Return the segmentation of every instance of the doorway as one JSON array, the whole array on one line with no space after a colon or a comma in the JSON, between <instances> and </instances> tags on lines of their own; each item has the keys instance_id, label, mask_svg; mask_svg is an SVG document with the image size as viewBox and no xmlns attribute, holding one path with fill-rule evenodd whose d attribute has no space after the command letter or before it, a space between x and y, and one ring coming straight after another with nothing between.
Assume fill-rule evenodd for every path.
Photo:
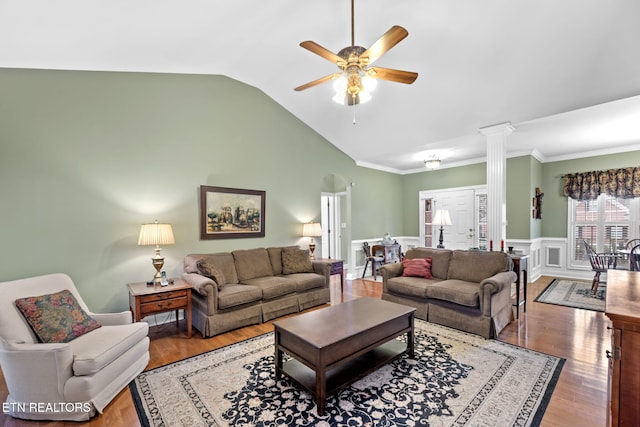
<instances>
[{"instance_id":1,"label":"doorway","mask_svg":"<svg viewBox=\"0 0 640 427\"><path fill-rule=\"evenodd\" d=\"M351 210L350 205L351 195L351 185L342 177L335 174L324 176L321 194L320 207L321 214L320 218L322 231L321 246L320 252L323 258L342 259L346 261L345 266L350 265L349 248L351 238L350 231L350 226Z\"/></svg>"},{"instance_id":2,"label":"doorway","mask_svg":"<svg viewBox=\"0 0 640 427\"><path fill-rule=\"evenodd\" d=\"M463 188L455 188L432 191L424 191L420 192L421 243L426 247L435 247L439 242L440 226L430 224L437 209L445 209L449 211L452 225L443 227L443 245L448 249L468 249L472 247L477 247L486 228L483 224L483 215L477 214L483 210L478 202L483 199L479 196L486 193L486 187L468 187Z\"/></svg>"}]
</instances>

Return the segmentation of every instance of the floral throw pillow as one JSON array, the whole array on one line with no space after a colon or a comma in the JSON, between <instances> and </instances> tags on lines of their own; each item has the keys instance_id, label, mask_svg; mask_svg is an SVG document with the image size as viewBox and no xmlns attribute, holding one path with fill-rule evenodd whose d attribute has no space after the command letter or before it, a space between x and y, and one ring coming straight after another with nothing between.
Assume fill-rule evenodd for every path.
<instances>
[{"instance_id":1,"label":"floral throw pillow","mask_svg":"<svg viewBox=\"0 0 640 427\"><path fill-rule=\"evenodd\" d=\"M69 289L52 294L16 299L15 304L29 324L40 341L44 343L62 343L70 341L101 326L101 324L87 315Z\"/></svg>"},{"instance_id":2,"label":"floral throw pillow","mask_svg":"<svg viewBox=\"0 0 640 427\"><path fill-rule=\"evenodd\" d=\"M405 259L402 261L403 267L403 276L420 277L428 279L433 279L431 269L432 257L425 258Z\"/></svg>"},{"instance_id":3,"label":"floral throw pillow","mask_svg":"<svg viewBox=\"0 0 640 427\"><path fill-rule=\"evenodd\" d=\"M213 280L217 285L218 290L221 290L225 284L225 278L221 271L217 269L214 263L209 260L205 258L198 261L197 264L198 271L201 275L209 278Z\"/></svg>"},{"instance_id":4,"label":"floral throw pillow","mask_svg":"<svg viewBox=\"0 0 640 427\"><path fill-rule=\"evenodd\" d=\"M314 271L312 262L310 258L309 251L305 249L284 248L282 252L283 274L305 273Z\"/></svg>"}]
</instances>

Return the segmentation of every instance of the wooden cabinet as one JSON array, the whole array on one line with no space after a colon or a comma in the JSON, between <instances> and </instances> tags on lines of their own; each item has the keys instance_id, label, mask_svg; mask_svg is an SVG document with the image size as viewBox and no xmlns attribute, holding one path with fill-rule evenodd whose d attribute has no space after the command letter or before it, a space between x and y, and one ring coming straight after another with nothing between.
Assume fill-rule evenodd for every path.
<instances>
[{"instance_id":1,"label":"wooden cabinet","mask_svg":"<svg viewBox=\"0 0 640 427\"><path fill-rule=\"evenodd\" d=\"M149 285L143 282L128 284L130 308L132 312L134 321L140 321L149 315L176 310L176 326L178 323L178 310L184 310L184 315L187 325L187 336L191 337L192 331L191 300L191 285L181 280L176 280L174 283L167 286L161 286L157 284Z\"/></svg>"},{"instance_id":2,"label":"wooden cabinet","mask_svg":"<svg viewBox=\"0 0 640 427\"><path fill-rule=\"evenodd\" d=\"M611 336L611 348L607 353L609 368L609 388L608 393L610 409L610 416L608 425L625 427L640 425L640 373L640 272L633 271L609 270L607 281L607 292L605 310L605 314L612 321Z\"/></svg>"}]
</instances>

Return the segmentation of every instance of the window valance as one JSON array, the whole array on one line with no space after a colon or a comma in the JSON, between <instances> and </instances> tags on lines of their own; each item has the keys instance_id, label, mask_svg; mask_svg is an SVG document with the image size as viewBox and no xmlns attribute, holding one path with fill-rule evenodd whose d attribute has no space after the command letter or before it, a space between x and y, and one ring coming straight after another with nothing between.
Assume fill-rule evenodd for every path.
<instances>
[{"instance_id":1,"label":"window valance","mask_svg":"<svg viewBox=\"0 0 640 427\"><path fill-rule=\"evenodd\" d=\"M599 195L603 193L613 197L624 198L629 198L640 197L640 167L629 167L625 168L613 169L603 171L594 171L564 175L564 195L571 198L579 200L590 200L597 199Z\"/></svg>"}]
</instances>

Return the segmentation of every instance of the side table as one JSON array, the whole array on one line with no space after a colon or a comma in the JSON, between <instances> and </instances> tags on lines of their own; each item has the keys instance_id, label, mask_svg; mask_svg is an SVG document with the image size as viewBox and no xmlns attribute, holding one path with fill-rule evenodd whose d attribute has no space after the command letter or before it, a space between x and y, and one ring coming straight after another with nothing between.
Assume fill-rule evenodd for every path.
<instances>
[{"instance_id":1,"label":"side table","mask_svg":"<svg viewBox=\"0 0 640 427\"><path fill-rule=\"evenodd\" d=\"M180 309L184 310L184 315L187 325L187 335L190 339L192 332L191 291L193 286L177 278L173 283L166 286L161 286L158 284L148 285L144 282L140 282L127 284L129 292L129 302L134 321L140 321L148 315L176 310L176 326L178 326L178 313Z\"/></svg>"},{"instance_id":2,"label":"side table","mask_svg":"<svg viewBox=\"0 0 640 427\"><path fill-rule=\"evenodd\" d=\"M514 305L516 308L516 318L519 319L519 308L521 304L523 307L523 312L526 312L527 289L528 280L527 265L528 255L513 255L509 254L513 262L513 271L517 274L516 285L516 301ZM521 299L521 294L520 290L521 284L523 289L523 299Z\"/></svg>"},{"instance_id":3,"label":"side table","mask_svg":"<svg viewBox=\"0 0 640 427\"><path fill-rule=\"evenodd\" d=\"M340 281L341 293L343 293L344 272L343 265L343 260L337 259L324 258L320 258L315 260L317 261L327 262L331 264L331 268L330 275L334 275L339 274L340 276Z\"/></svg>"}]
</instances>

